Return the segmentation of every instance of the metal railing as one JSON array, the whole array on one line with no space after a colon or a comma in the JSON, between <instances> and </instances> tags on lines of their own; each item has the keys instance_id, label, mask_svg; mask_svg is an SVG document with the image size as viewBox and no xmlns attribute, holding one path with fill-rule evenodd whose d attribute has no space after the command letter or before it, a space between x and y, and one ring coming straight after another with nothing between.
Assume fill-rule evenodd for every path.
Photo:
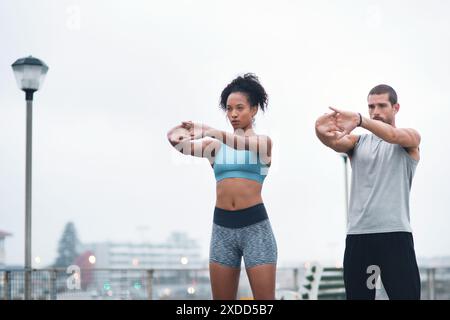
<instances>
[{"instance_id":1,"label":"metal railing","mask_svg":"<svg viewBox=\"0 0 450 320\"><path fill-rule=\"evenodd\" d=\"M37 300L42 299L49 300L80 299L84 300L109 299L210 299L211 295L209 272L207 268L199 269L76 269L72 270L60 269L34 269L29 271L31 278L31 298ZM450 267L446 268L421 268L422 294L422 299L450 299ZM13 300L25 298L24 285L25 269L0 269L0 299ZM305 268L277 268L277 289L287 289L297 291L304 284ZM251 299L252 295L244 269L241 273L238 295L239 299Z\"/></svg>"}]
</instances>

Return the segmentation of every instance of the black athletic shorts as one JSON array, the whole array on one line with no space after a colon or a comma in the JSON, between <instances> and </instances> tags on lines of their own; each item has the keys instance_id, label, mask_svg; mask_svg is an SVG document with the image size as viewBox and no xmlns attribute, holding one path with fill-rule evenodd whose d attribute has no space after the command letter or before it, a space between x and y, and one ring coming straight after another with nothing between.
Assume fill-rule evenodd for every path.
<instances>
[{"instance_id":1,"label":"black athletic shorts","mask_svg":"<svg viewBox=\"0 0 450 320\"><path fill-rule=\"evenodd\" d=\"M376 292L374 287L376 275L380 275L384 287L388 295L389 299L420 299L421 283L414 248L413 237L411 233L407 232L390 232L388 233L360 234L356 235L347 235L344 259L344 279L347 299L375 299Z\"/></svg>"}]
</instances>

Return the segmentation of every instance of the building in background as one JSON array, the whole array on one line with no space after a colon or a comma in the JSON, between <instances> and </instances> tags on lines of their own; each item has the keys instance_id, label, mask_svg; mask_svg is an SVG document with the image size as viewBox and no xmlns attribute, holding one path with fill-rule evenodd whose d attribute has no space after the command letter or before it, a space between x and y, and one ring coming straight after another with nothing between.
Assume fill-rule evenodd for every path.
<instances>
[{"instance_id":1,"label":"building in background","mask_svg":"<svg viewBox=\"0 0 450 320\"><path fill-rule=\"evenodd\" d=\"M11 236L11 234L7 232L0 230L0 267L4 267L6 265L6 261L5 244L5 239L7 236Z\"/></svg>"},{"instance_id":2,"label":"building in background","mask_svg":"<svg viewBox=\"0 0 450 320\"><path fill-rule=\"evenodd\" d=\"M102 298L106 296L114 298L119 294L125 299L131 298L135 299L146 298L149 277L151 278L152 294L152 299L196 299L201 298L210 299L210 286L208 272L208 261L201 256L201 248L197 241L191 238L184 232L174 232L163 242L158 243L146 242L105 242L85 244L81 244L81 253L74 262L83 270L81 276L81 286Z\"/></svg>"},{"instance_id":3,"label":"building in background","mask_svg":"<svg viewBox=\"0 0 450 320\"><path fill-rule=\"evenodd\" d=\"M139 243L131 242L105 242L85 244L81 244L82 254L88 251L92 254L89 256L96 269L106 268L119 269L166 269L189 268L198 268L207 267L201 256L201 248L196 240L189 238L186 233L178 232L173 232L166 241L159 243L143 242Z\"/></svg>"}]
</instances>

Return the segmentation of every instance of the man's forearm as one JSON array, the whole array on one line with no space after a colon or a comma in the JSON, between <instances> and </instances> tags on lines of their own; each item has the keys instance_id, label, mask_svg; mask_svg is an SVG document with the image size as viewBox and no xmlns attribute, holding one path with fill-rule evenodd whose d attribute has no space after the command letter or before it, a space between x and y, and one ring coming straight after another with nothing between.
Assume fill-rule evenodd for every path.
<instances>
[{"instance_id":1,"label":"man's forearm","mask_svg":"<svg viewBox=\"0 0 450 320\"><path fill-rule=\"evenodd\" d=\"M389 143L396 144L400 143L396 140L397 133L396 131L397 129L391 125L390 125L378 120L373 120L362 116L362 120L361 127L371 132L383 140Z\"/></svg>"},{"instance_id":2,"label":"man's forearm","mask_svg":"<svg viewBox=\"0 0 450 320\"><path fill-rule=\"evenodd\" d=\"M316 128L315 133L316 131L316 135L321 142L326 146L332 148L333 148L335 143L336 143L336 137L334 137L327 135L323 132L320 130Z\"/></svg>"}]
</instances>

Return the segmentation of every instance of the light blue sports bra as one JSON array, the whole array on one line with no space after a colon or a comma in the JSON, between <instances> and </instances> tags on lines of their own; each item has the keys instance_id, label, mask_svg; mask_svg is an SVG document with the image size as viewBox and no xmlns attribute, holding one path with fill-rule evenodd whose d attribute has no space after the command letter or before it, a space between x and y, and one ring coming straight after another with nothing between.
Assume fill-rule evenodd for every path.
<instances>
[{"instance_id":1,"label":"light blue sports bra","mask_svg":"<svg viewBox=\"0 0 450 320\"><path fill-rule=\"evenodd\" d=\"M260 162L257 153L247 150L238 150L233 148L222 142L221 145L215 156L213 169L217 183L218 182L223 179L228 178L244 178L256 181L262 184L268 172L269 166Z\"/></svg>"}]
</instances>

